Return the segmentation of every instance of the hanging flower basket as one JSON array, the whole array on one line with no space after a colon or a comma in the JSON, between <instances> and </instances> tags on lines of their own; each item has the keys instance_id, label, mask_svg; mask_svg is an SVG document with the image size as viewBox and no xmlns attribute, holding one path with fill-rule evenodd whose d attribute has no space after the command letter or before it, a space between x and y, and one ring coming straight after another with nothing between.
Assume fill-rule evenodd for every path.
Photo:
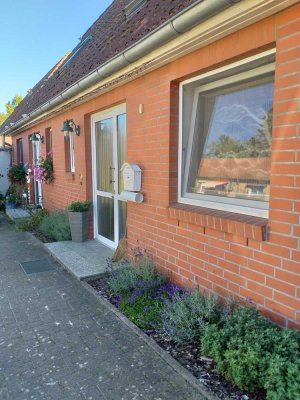
<instances>
[{"instance_id":1,"label":"hanging flower basket","mask_svg":"<svg viewBox=\"0 0 300 400\"><path fill-rule=\"evenodd\" d=\"M33 171L34 177L36 181L44 184L48 184L52 182L54 180L53 161L52 154L48 153L46 157L40 157L37 164L33 166Z\"/></svg>"}]
</instances>

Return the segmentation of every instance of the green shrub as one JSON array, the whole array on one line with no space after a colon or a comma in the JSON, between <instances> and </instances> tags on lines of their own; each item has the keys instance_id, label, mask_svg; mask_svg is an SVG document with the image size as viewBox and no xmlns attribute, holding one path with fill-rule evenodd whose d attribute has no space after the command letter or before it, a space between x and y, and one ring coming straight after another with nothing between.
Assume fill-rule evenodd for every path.
<instances>
[{"instance_id":1,"label":"green shrub","mask_svg":"<svg viewBox=\"0 0 300 400\"><path fill-rule=\"evenodd\" d=\"M34 231L38 228L41 223L43 219L49 215L49 212L45 209L38 209L31 217L31 218L26 221L25 221L20 224L19 223L19 228L24 231Z\"/></svg>"},{"instance_id":2,"label":"green shrub","mask_svg":"<svg viewBox=\"0 0 300 400\"><path fill-rule=\"evenodd\" d=\"M254 307L238 307L227 320L223 325L212 325L205 328L202 340L202 353L213 358L216 364L217 370L239 387L245 389L252 391L263 386L263 382L265 371L267 366L265 353L272 350L272 343L278 333L270 322L263 318Z\"/></svg>"},{"instance_id":3,"label":"green shrub","mask_svg":"<svg viewBox=\"0 0 300 400\"><path fill-rule=\"evenodd\" d=\"M48 241L60 241L71 240L71 235L67 212L58 211L50 214L44 217L38 227L38 232L42 234Z\"/></svg>"},{"instance_id":4,"label":"green shrub","mask_svg":"<svg viewBox=\"0 0 300 400\"><path fill-rule=\"evenodd\" d=\"M267 390L267 398L271 400L293 400L297 397L288 397L288 391L293 394L300 389L299 379L291 381L290 377L299 371L299 363L296 368L300 355L298 334L291 331L280 331L269 321L260 315L254 307L238 307L227 320L224 324L214 324L206 327L201 342L202 353L213 358L218 371L240 388L252 391L264 388Z\"/></svg>"},{"instance_id":5,"label":"green shrub","mask_svg":"<svg viewBox=\"0 0 300 400\"><path fill-rule=\"evenodd\" d=\"M88 211L91 205L91 202L87 200L88 201L80 202L81 201L71 203L68 208L69 211L74 212L83 212Z\"/></svg>"},{"instance_id":6,"label":"green shrub","mask_svg":"<svg viewBox=\"0 0 300 400\"><path fill-rule=\"evenodd\" d=\"M137 289L141 289L147 292L147 291L157 287L166 282L166 277L158 273L155 268L153 264L152 260L145 258L141 265L137 266L133 264L127 264L120 269L111 269L112 274L108 281L109 286L114 293L121 294L125 294Z\"/></svg>"},{"instance_id":7,"label":"green shrub","mask_svg":"<svg viewBox=\"0 0 300 400\"><path fill-rule=\"evenodd\" d=\"M183 289L180 287L171 283L163 283L163 284L151 290L145 292L144 288L137 289L126 295L121 302L120 308L129 319L142 329L150 329L152 328L159 329L162 323L161 314L166 299L172 299L175 294L182 293Z\"/></svg>"},{"instance_id":8,"label":"green shrub","mask_svg":"<svg viewBox=\"0 0 300 400\"><path fill-rule=\"evenodd\" d=\"M264 383L264 387L267 391L267 400L294 400L300 397L300 336L298 332L286 329L281 331L278 340L275 344L274 351L269 360L268 364L268 368L266 372L266 378Z\"/></svg>"},{"instance_id":9,"label":"green shrub","mask_svg":"<svg viewBox=\"0 0 300 400\"><path fill-rule=\"evenodd\" d=\"M161 310L163 306L163 301L158 299L154 298L148 293L140 296L133 300L129 294L121 301L120 308L125 315L134 323L140 328L143 329L157 328L161 325L161 320L159 316Z\"/></svg>"},{"instance_id":10,"label":"green shrub","mask_svg":"<svg viewBox=\"0 0 300 400\"><path fill-rule=\"evenodd\" d=\"M5 200L4 196L0 193L0 211L4 211L5 209Z\"/></svg>"},{"instance_id":11,"label":"green shrub","mask_svg":"<svg viewBox=\"0 0 300 400\"><path fill-rule=\"evenodd\" d=\"M208 324L212 324L220 320L222 313L222 308L218 302L217 297L209 295L203 295L196 291L188 293L176 293L171 300L167 300L161 316L163 321L162 330L173 340L178 344L185 344L192 343L200 339L203 333L204 327Z\"/></svg>"},{"instance_id":12,"label":"green shrub","mask_svg":"<svg viewBox=\"0 0 300 400\"><path fill-rule=\"evenodd\" d=\"M6 202L13 203L17 204L18 205L22 203L22 194L25 186L17 184L13 184L11 185L10 185L6 193Z\"/></svg>"},{"instance_id":13,"label":"green shrub","mask_svg":"<svg viewBox=\"0 0 300 400\"><path fill-rule=\"evenodd\" d=\"M26 181L26 173L23 164L16 164L18 165L14 165L9 169L7 174L9 179L12 184L16 183L19 184L24 184Z\"/></svg>"}]
</instances>

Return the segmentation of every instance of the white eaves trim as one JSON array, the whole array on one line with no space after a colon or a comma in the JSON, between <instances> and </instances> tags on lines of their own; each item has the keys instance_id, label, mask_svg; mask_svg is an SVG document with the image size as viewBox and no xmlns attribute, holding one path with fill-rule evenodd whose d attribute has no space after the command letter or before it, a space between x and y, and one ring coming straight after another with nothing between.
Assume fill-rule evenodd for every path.
<instances>
[{"instance_id":1,"label":"white eaves trim","mask_svg":"<svg viewBox=\"0 0 300 400\"><path fill-rule=\"evenodd\" d=\"M100 94L94 92L101 87L108 87L100 92L108 91L129 81L128 74L144 65L143 71L139 72L139 76L158 68L174 60L224 37L236 31L298 3L298 0L242 0L237 3L204 21L190 30L180 34L180 24L176 25L176 17L172 22L175 38L153 50L149 46L149 53L137 60L139 50L151 35L138 42L131 48L125 51L127 62L125 68L123 61L124 55L119 55L109 62L114 62L114 67L106 78L108 63L96 70L100 77L102 73L104 78L93 84L93 80L88 75L54 98L8 128L1 134L14 136L26 127L31 126L46 118L50 114L58 114L64 108L78 105L81 99L86 100L87 96L95 97ZM164 25L151 34L158 35L160 31L166 30L168 25ZM188 8L185 12L191 13L196 6ZM135 79L138 75L134 74L131 80ZM177 18L183 18L183 12ZM80 87L80 93L75 87ZM229 3L229 0L221 0ZM198 5L205 2L201 1ZM214 0L206 0L213 2Z\"/></svg>"}]
</instances>

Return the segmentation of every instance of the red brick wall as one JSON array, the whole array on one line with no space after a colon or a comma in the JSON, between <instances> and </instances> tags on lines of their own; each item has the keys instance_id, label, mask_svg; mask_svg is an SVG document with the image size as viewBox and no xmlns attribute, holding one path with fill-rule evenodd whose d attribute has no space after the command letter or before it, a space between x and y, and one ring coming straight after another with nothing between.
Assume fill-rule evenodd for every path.
<instances>
[{"instance_id":1,"label":"red brick wall","mask_svg":"<svg viewBox=\"0 0 300 400\"><path fill-rule=\"evenodd\" d=\"M35 127L42 132L50 126L53 131L53 150L55 177L53 184L44 186L45 207L50 208L65 208L72 200L92 198L90 115L95 112L125 101L127 106L128 161L138 163L143 171L142 191L145 197L143 205L128 204L128 235L130 247L134 247L138 241L153 254L158 265L169 272L173 279L185 285L196 286L216 292L223 296L233 296L249 300L282 325L300 328L300 253L299 249L300 173L300 62L300 4L241 30L204 48L200 49L138 79ZM178 83L186 78L265 50L277 46L276 64L274 120L270 212L268 223L269 231L268 239L264 241L261 221L251 218L246 221L244 217L211 213L198 207L175 207L177 188L178 118ZM75 176L64 171L63 137L60 131L63 121L72 117L82 128L81 136L75 138L75 153L76 171ZM138 114L138 104L144 104L144 114ZM81 185L79 173L84 177Z\"/></svg>"}]
</instances>

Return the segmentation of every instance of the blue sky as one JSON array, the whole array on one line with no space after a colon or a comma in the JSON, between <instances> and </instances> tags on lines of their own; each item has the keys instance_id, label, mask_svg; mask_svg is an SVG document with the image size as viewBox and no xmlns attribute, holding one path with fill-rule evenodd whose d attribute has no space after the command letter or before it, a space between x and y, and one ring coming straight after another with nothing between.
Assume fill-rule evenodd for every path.
<instances>
[{"instance_id":1,"label":"blue sky","mask_svg":"<svg viewBox=\"0 0 300 400\"><path fill-rule=\"evenodd\" d=\"M5 103L17 93L25 96L28 89L32 88L61 58L66 52L71 50L78 43L78 39L110 4L113 0L10 0L1 2L0 47L0 112L5 112Z\"/></svg>"}]
</instances>

